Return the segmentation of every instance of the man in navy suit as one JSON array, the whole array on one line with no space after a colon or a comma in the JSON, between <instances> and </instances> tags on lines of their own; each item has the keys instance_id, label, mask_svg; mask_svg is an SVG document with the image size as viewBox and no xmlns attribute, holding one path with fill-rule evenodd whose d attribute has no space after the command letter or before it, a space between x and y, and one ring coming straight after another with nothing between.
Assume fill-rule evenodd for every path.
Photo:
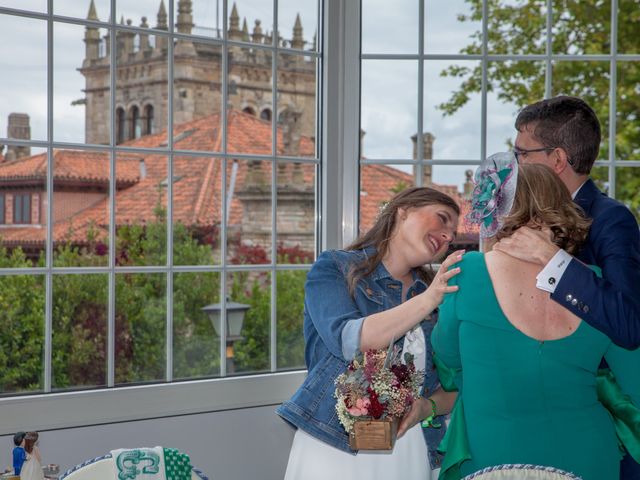
<instances>
[{"instance_id":1,"label":"man in navy suit","mask_svg":"<svg viewBox=\"0 0 640 480\"><path fill-rule=\"evenodd\" d=\"M593 110L580 98L559 96L529 105L520 112L516 120L517 133L514 151L519 163L543 163L552 168L571 193L575 201L593 221L586 244L576 258L555 246L550 239L549 232L522 228L509 238L501 240L494 248L521 259L539 264L542 270L537 278L537 287L550 293L551 298L600 331L621 347L632 349L640 347L640 231L633 215L624 205L603 194L588 176L598 155L601 137L599 122ZM640 480L640 466L627 454L623 460L620 479L625 480ZM601 279L586 265L596 265L602 269Z\"/></svg>"}]
</instances>

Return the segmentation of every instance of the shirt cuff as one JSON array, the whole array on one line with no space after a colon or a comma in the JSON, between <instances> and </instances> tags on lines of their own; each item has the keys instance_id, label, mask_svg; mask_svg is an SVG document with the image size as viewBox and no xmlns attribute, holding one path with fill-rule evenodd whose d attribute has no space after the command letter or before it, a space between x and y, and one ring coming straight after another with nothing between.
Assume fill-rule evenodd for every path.
<instances>
[{"instance_id":1,"label":"shirt cuff","mask_svg":"<svg viewBox=\"0 0 640 480\"><path fill-rule=\"evenodd\" d=\"M360 347L360 338L363 321L366 317L361 318L348 321L343 328L341 336L342 344L342 350L343 356L346 361L351 361L359 351Z\"/></svg>"},{"instance_id":2,"label":"shirt cuff","mask_svg":"<svg viewBox=\"0 0 640 480\"><path fill-rule=\"evenodd\" d=\"M543 269L536 277L536 287L550 293L554 293L556 287L563 275L573 257L565 251L561 249L556 253Z\"/></svg>"}]
</instances>

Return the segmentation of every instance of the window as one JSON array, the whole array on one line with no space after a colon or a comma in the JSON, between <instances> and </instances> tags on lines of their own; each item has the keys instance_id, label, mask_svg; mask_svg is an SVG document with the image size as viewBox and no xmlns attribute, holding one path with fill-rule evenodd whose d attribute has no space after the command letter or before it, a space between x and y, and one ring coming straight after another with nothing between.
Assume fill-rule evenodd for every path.
<instances>
[{"instance_id":1,"label":"window","mask_svg":"<svg viewBox=\"0 0 640 480\"><path fill-rule=\"evenodd\" d=\"M11 94L0 106L1 134L7 131L9 114L26 111L28 116L12 116L8 138L34 150L17 151L10 172L5 163L0 163L0 187L15 188L15 177L25 178L23 188L42 188L43 228L27 228L14 222L10 243L3 242L10 271L0 276L0 291L11 292L14 309L3 328L0 351L9 352L2 338L25 338L28 330L29 341L10 354L0 374L0 396L220 377L304 368L302 335L303 282L319 244L319 141L322 137L317 123L318 84L322 53L314 41L320 25L318 0L265 0L220 1L220 19L211 18L207 0L124 3L50 1L51 12L24 6L20 10L0 6L0 39L8 46L0 52L2 65L16 65L3 73L0 87ZM282 101L299 106L300 116L287 131L271 121L271 110ZM28 195L14 197L14 219L29 220L33 206ZM269 107L263 120L241 110L247 104ZM246 33L241 20L255 27ZM244 317L238 331L233 320Z\"/></svg>"},{"instance_id":2,"label":"window","mask_svg":"<svg viewBox=\"0 0 640 480\"><path fill-rule=\"evenodd\" d=\"M13 194L13 224L30 224L32 220L31 219L31 194Z\"/></svg>"},{"instance_id":3,"label":"window","mask_svg":"<svg viewBox=\"0 0 640 480\"><path fill-rule=\"evenodd\" d=\"M602 125L603 141L599 159L592 174L601 188L628 205L636 217L640 218L640 194L636 187L640 176L640 134L631 126L637 123L638 96L630 93L636 86L640 44L631 32L640 27L634 2L603 2L602 8L593 10L580 3L561 6L559 2L520 1L476 2L452 1L445 10L436 0L405 0L391 3L380 0L362 0L361 110L362 148L360 199L360 226L363 230L369 227L380 203L400 189L410 185L431 185L457 198L465 211L471 187L471 174L483 157L510 148L515 135L514 123L518 110L525 105L546 97L562 94L581 96L596 110ZM468 249L477 246L477 233L461 222L458 242ZM612 23L611 5L618 7L616 21ZM491 34L483 39L483 30Z\"/></svg>"},{"instance_id":4,"label":"window","mask_svg":"<svg viewBox=\"0 0 640 480\"><path fill-rule=\"evenodd\" d=\"M0 224L4 224L6 223L6 219L5 208L6 208L5 203L5 194L0 194Z\"/></svg>"},{"instance_id":5,"label":"window","mask_svg":"<svg viewBox=\"0 0 640 480\"><path fill-rule=\"evenodd\" d=\"M261 111L260 116L260 117L262 120L271 121L272 114L270 109L265 109Z\"/></svg>"}]
</instances>

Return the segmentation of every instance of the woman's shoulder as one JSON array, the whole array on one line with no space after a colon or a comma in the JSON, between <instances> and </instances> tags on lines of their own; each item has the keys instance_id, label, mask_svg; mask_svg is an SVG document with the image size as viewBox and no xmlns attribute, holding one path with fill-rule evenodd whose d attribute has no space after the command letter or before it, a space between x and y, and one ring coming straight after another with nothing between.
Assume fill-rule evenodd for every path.
<instances>
[{"instance_id":1,"label":"woman's shoulder","mask_svg":"<svg viewBox=\"0 0 640 480\"><path fill-rule=\"evenodd\" d=\"M330 270L339 271L345 274L353 264L366 258L366 252L361 251L330 249L322 252L317 258L312 267L312 271Z\"/></svg>"}]
</instances>

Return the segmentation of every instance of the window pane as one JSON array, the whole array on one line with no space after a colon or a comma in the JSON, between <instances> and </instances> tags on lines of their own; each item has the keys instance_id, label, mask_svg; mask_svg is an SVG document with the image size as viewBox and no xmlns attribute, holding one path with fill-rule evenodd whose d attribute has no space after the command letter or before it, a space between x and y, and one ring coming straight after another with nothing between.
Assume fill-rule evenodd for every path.
<instances>
[{"instance_id":1,"label":"window pane","mask_svg":"<svg viewBox=\"0 0 640 480\"><path fill-rule=\"evenodd\" d=\"M0 7L12 8L16 9L27 10L45 13L47 10L47 0L0 0Z\"/></svg>"},{"instance_id":2,"label":"window pane","mask_svg":"<svg viewBox=\"0 0 640 480\"><path fill-rule=\"evenodd\" d=\"M595 166L592 170L590 175L596 184L599 189L605 194L609 194L610 190L609 173L609 166Z\"/></svg>"},{"instance_id":3,"label":"window pane","mask_svg":"<svg viewBox=\"0 0 640 480\"><path fill-rule=\"evenodd\" d=\"M477 13L480 4L474 2L473 6L464 0L450 0L446 2L435 0L426 0L425 5L425 16L424 49L425 53L475 53L480 54L481 36L480 38L481 26L480 17Z\"/></svg>"},{"instance_id":4,"label":"window pane","mask_svg":"<svg viewBox=\"0 0 640 480\"><path fill-rule=\"evenodd\" d=\"M0 44L4 45L0 53L0 63L2 67L2 75L0 75L0 136L20 140L47 140L47 21L0 14Z\"/></svg>"},{"instance_id":5,"label":"window pane","mask_svg":"<svg viewBox=\"0 0 640 480\"><path fill-rule=\"evenodd\" d=\"M426 142L423 150L425 159L466 159L475 160L480 158L481 146L481 100L479 92L471 91L461 94L465 79L481 74L481 62L458 60L456 61L426 61L424 69L424 97L423 130L432 135L432 140Z\"/></svg>"},{"instance_id":6,"label":"window pane","mask_svg":"<svg viewBox=\"0 0 640 480\"><path fill-rule=\"evenodd\" d=\"M418 63L414 61L386 60L362 60L361 125L365 133L362 156L369 158L389 158L408 159L412 158L412 145L411 136L415 134L417 129L417 79Z\"/></svg>"},{"instance_id":7,"label":"window pane","mask_svg":"<svg viewBox=\"0 0 640 480\"><path fill-rule=\"evenodd\" d=\"M155 381L160 381L165 378L166 356L166 274L116 274L116 299L115 380L116 384Z\"/></svg>"},{"instance_id":8,"label":"window pane","mask_svg":"<svg viewBox=\"0 0 640 480\"><path fill-rule=\"evenodd\" d=\"M272 44L274 27L273 22L273 0L227 0L227 9L229 17L228 22L228 39L236 41L252 41L258 43ZM246 22L247 28L243 28Z\"/></svg>"},{"instance_id":9,"label":"window pane","mask_svg":"<svg viewBox=\"0 0 640 480\"><path fill-rule=\"evenodd\" d=\"M640 19L638 16L638 4L637 0L618 0L618 49L618 53L625 54L636 54L640 53L640 44L637 33L640 26Z\"/></svg>"},{"instance_id":10,"label":"window pane","mask_svg":"<svg viewBox=\"0 0 640 480\"><path fill-rule=\"evenodd\" d=\"M316 220L315 216L316 196L315 192L316 186L315 165L298 163L279 162L277 173L278 180L276 213L277 217L277 239L278 263L312 263L315 257L315 242Z\"/></svg>"},{"instance_id":11,"label":"window pane","mask_svg":"<svg viewBox=\"0 0 640 480\"><path fill-rule=\"evenodd\" d=\"M318 0L278 0L278 18L280 35L288 40L288 47L307 50L318 50L317 36L318 32Z\"/></svg>"},{"instance_id":12,"label":"window pane","mask_svg":"<svg viewBox=\"0 0 640 480\"><path fill-rule=\"evenodd\" d=\"M299 157L316 157L316 148L315 144L316 132L316 62L315 58L298 55L280 54L278 58L278 142L277 151L279 155Z\"/></svg>"},{"instance_id":13,"label":"window pane","mask_svg":"<svg viewBox=\"0 0 640 480\"><path fill-rule=\"evenodd\" d=\"M218 46L183 40L178 40L174 50L174 108L173 112L174 132L174 148L182 150L213 151L220 151L222 147L221 110L222 97L221 84L222 68L221 64L222 56L222 48Z\"/></svg>"},{"instance_id":14,"label":"window pane","mask_svg":"<svg viewBox=\"0 0 640 480\"><path fill-rule=\"evenodd\" d=\"M201 0L193 0L189 2L174 1L174 31L184 34L190 34L218 38L222 38L222 26L223 6L221 1Z\"/></svg>"},{"instance_id":15,"label":"window pane","mask_svg":"<svg viewBox=\"0 0 640 480\"><path fill-rule=\"evenodd\" d=\"M116 171L117 183L121 183L116 194L116 219L117 243L116 264L122 266L145 265L166 266L166 228L168 171L166 155L158 155L118 154L116 161Z\"/></svg>"},{"instance_id":16,"label":"window pane","mask_svg":"<svg viewBox=\"0 0 640 480\"><path fill-rule=\"evenodd\" d=\"M383 53L418 53L419 0L396 0L392 2L384 0L362 0L361 8L362 14L362 52L366 54Z\"/></svg>"},{"instance_id":17,"label":"window pane","mask_svg":"<svg viewBox=\"0 0 640 480\"><path fill-rule=\"evenodd\" d=\"M617 68L616 101L617 110L616 115L616 158L622 160L640 160L640 131L638 127L640 108L640 62L626 62L618 61ZM593 108L600 107L597 103Z\"/></svg>"},{"instance_id":18,"label":"window pane","mask_svg":"<svg viewBox=\"0 0 640 480\"><path fill-rule=\"evenodd\" d=\"M45 277L38 275L2 275L0 279L0 292L2 292L0 314L0 353L0 394L6 394L22 392L35 392L43 390L44 327L45 309ZM2 248L0 261L3 268L16 268L32 266L30 261L19 249L10 253Z\"/></svg>"},{"instance_id":19,"label":"window pane","mask_svg":"<svg viewBox=\"0 0 640 480\"><path fill-rule=\"evenodd\" d=\"M506 0L502 2L489 2L488 13L488 54L544 54L546 46L546 2L535 0ZM478 47L481 41L481 36L475 36L473 53L479 53ZM482 8L482 2L474 2L476 12L480 13Z\"/></svg>"},{"instance_id":20,"label":"window pane","mask_svg":"<svg viewBox=\"0 0 640 480\"><path fill-rule=\"evenodd\" d=\"M610 66L610 62L586 61L575 61L571 62L553 62L552 87L553 95L562 94L572 95L582 98L593 108L599 119L601 128L602 139L600 153L600 159L608 159L609 119Z\"/></svg>"},{"instance_id":21,"label":"window pane","mask_svg":"<svg viewBox=\"0 0 640 480\"><path fill-rule=\"evenodd\" d=\"M605 0L594 2L568 2L561 0L554 0L552 8L553 14L553 25L552 32L553 44L552 48L553 53L579 55L584 54L608 54L611 50L611 0Z\"/></svg>"},{"instance_id":22,"label":"window pane","mask_svg":"<svg viewBox=\"0 0 640 480\"><path fill-rule=\"evenodd\" d=\"M277 366L279 370L298 368L305 368L303 327L304 313L304 285L307 273L306 271L288 270L276 272L277 288Z\"/></svg>"},{"instance_id":23,"label":"window pane","mask_svg":"<svg viewBox=\"0 0 640 480\"><path fill-rule=\"evenodd\" d=\"M271 274L266 272L237 272L228 274L227 278L231 301L242 305L233 314L235 320L244 315L239 338L234 336L231 330L233 324L228 311L229 333L227 340L227 373L231 375L241 373L245 374L262 372L270 370L270 329L271 307Z\"/></svg>"},{"instance_id":24,"label":"window pane","mask_svg":"<svg viewBox=\"0 0 640 480\"><path fill-rule=\"evenodd\" d=\"M91 2L66 2L57 0L53 2L54 14L58 15L90 19L96 21L108 22L110 15L110 0L93 0L94 7L92 11L91 6Z\"/></svg>"},{"instance_id":25,"label":"window pane","mask_svg":"<svg viewBox=\"0 0 640 480\"><path fill-rule=\"evenodd\" d=\"M126 25L143 25L154 29L163 30L169 30L167 9L170 2L165 1L150 0L117 0L116 5L116 19L118 23ZM176 16L175 21L178 21Z\"/></svg>"},{"instance_id":26,"label":"window pane","mask_svg":"<svg viewBox=\"0 0 640 480\"><path fill-rule=\"evenodd\" d=\"M635 216L638 221L640 221L640 168L636 167L625 167L616 169L616 198L627 206Z\"/></svg>"},{"instance_id":27,"label":"window pane","mask_svg":"<svg viewBox=\"0 0 640 480\"><path fill-rule=\"evenodd\" d=\"M218 376L220 371L220 342L214 329L212 320L203 308L211 304L219 303L220 279L220 273L198 272L200 273L179 273L174 275L173 328L173 376L177 379Z\"/></svg>"},{"instance_id":28,"label":"window pane","mask_svg":"<svg viewBox=\"0 0 640 480\"><path fill-rule=\"evenodd\" d=\"M54 261L56 267L108 266L109 240L109 206L110 156L108 152L101 152L78 150L56 150L54 157L53 227L54 243ZM137 174L129 172L128 183L133 182ZM126 183L125 172L120 172L120 181Z\"/></svg>"},{"instance_id":29,"label":"window pane","mask_svg":"<svg viewBox=\"0 0 640 480\"><path fill-rule=\"evenodd\" d=\"M270 51L239 47L230 47L231 57L229 64L228 92L229 96L229 102L232 107L227 113L227 150L231 153L270 155L273 153L272 146L273 91L272 84L272 55Z\"/></svg>"},{"instance_id":30,"label":"window pane","mask_svg":"<svg viewBox=\"0 0 640 480\"><path fill-rule=\"evenodd\" d=\"M173 220L174 228L173 232L174 256L173 261L175 265L211 265L220 263L220 230L222 215L222 193L223 163L221 159L204 157L174 157L173 193L174 197L173 212Z\"/></svg>"},{"instance_id":31,"label":"window pane","mask_svg":"<svg viewBox=\"0 0 640 480\"><path fill-rule=\"evenodd\" d=\"M84 274L80 275L53 275L53 317L52 350L53 354L52 385L53 390L106 386L107 380L108 274Z\"/></svg>"},{"instance_id":32,"label":"window pane","mask_svg":"<svg viewBox=\"0 0 640 480\"><path fill-rule=\"evenodd\" d=\"M228 256L227 261L233 264L263 264L271 262L272 248L272 183L271 162L256 160L234 160L228 163L227 172L227 182L228 206L230 210L228 214Z\"/></svg>"},{"instance_id":33,"label":"window pane","mask_svg":"<svg viewBox=\"0 0 640 480\"><path fill-rule=\"evenodd\" d=\"M167 148L167 105L168 91L167 38L153 35L141 35L131 32L117 31L116 116L116 143L132 147L151 148ZM101 117L107 114L108 108L102 112L98 110L90 114L90 118L95 118L100 122L106 121ZM108 139L101 137L92 143L107 143ZM108 71L101 71L95 74L104 78ZM180 133L174 132L176 136Z\"/></svg>"}]
</instances>

